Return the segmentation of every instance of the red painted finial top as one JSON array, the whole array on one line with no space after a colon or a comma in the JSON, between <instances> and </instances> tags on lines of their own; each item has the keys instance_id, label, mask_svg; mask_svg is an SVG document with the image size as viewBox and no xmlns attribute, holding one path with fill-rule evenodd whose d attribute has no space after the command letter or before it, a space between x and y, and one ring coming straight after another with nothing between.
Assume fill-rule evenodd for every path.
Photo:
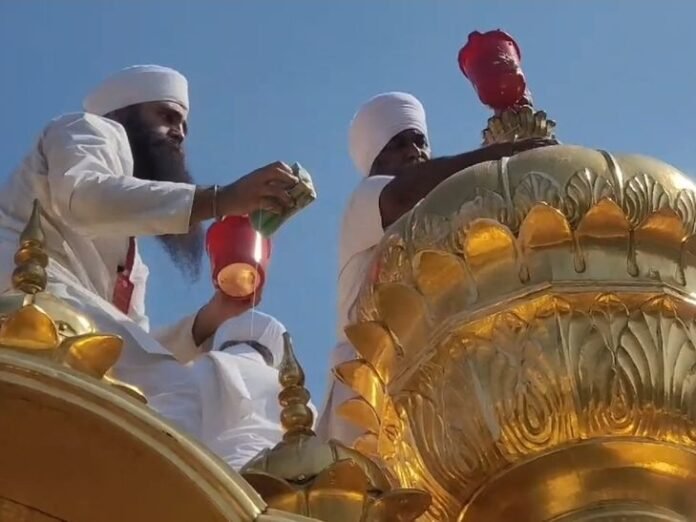
<instances>
[{"instance_id":1,"label":"red painted finial top","mask_svg":"<svg viewBox=\"0 0 696 522\"><path fill-rule=\"evenodd\" d=\"M494 30L483 33L477 31L470 33L467 43L459 50L458 60L461 71L472 83L482 103L490 107L497 112L523 105L531 105L531 98L527 89L525 78L521 68L521 55L519 47L513 38L502 30Z\"/></svg>"}]
</instances>

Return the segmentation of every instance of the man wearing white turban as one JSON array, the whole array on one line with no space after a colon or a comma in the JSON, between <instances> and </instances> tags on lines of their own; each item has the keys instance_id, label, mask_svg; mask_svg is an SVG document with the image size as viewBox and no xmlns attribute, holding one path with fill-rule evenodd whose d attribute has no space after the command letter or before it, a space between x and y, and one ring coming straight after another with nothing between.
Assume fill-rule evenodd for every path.
<instances>
[{"instance_id":1,"label":"man wearing white turban","mask_svg":"<svg viewBox=\"0 0 696 522\"><path fill-rule=\"evenodd\" d=\"M150 399L149 405L196 437L237 471L258 453L279 443L283 437L278 396L280 390L278 369L283 357L285 327L275 318L254 309L226 321L220 326L212 341L212 348L183 367L187 371L173 371L168 365L154 364L147 369L149 376L162 382L160 392Z\"/></svg>"},{"instance_id":2,"label":"man wearing white turban","mask_svg":"<svg viewBox=\"0 0 696 522\"><path fill-rule=\"evenodd\" d=\"M186 136L189 104L187 79L177 71L162 66L147 65L126 68L106 80L84 99L84 112L62 116L48 123L31 152L0 190L0 290L9 287L18 237L29 217L34 199L39 201L44 211L44 225L48 255L48 290L90 316L102 331L119 334L125 340L123 353L114 370L114 376L139 387L148 397L156 397L164 384L156 375L150 379L150 367L163 364L171 369L171 379L187 379L175 357L184 362L203 352L220 324L250 308L255 303L230 300L218 291L201 309L161 332L151 335L145 307L145 291L149 271L138 252L136 237L156 236L185 275L197 276L202 256L202 221L227 215L243 215L260 208L279 210L292 204L285 190L296 181L288 165L278 162L265 166L227 185L210 187L195 184L186 168L183 144Z\"/></svg>"},{"instance_id":3,"label":"man wearing white turban","mask_svg":"<svg viewBox=\"0 0 696 522\"><path fill-rule=\"evenodd\" d=\"M185 398L191 394L198 399L200 406L192 415L180 410L181 418L199 418L198 436L205 445L237 470L264 449L272 447L282 440L283 430L280 420L281 410L278 397L280 390L278 370L283 357L286 329L278 320L266 314L253 310L230 319L221 325L214 337L211 350L191 363L194 377L189 386L174 385L169 394L160 395L157 406L160 410L181 407L192 403Z\"/></svg>"},{"instance_id":4,"label":"man wearing white turban","mask_svg":"<svg viewBox=\"0 0 696 522\"><path fill-rule=\"evenodd\" d=\"M375 96L364 104L353 118L349 132L350 155L356 167L364 178L353 193L343 217L339 255L338 332L339 342L331 355L331 368L356 356L343 330L355 317L353 308L376 246L380 242L386 228L414 206L440 183L452 175L472 165L513 155L521 151L554 143L548 140L530 140L513 143L497 144L454 156L432 159L424 106L413 95L401 92L390 92ZM317 427L321 435L352 443L359 433L336 415L335 409L353 394L347 387L330 377L329 392Z\"/></svg>"}]
</instances>

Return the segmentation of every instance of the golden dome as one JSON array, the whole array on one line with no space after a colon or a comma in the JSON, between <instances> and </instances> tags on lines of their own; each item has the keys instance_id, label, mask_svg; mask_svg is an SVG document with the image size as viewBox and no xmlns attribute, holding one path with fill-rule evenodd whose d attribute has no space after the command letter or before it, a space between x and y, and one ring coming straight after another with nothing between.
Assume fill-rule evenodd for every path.
<instances>
[{"instance_id":1,"label":"golden dome","mask_svg":"<svg viewBox=\"0 0 696 522\"><path fill-rule=\"evenodd\" d=\"M426 510L430 497L421 491L402 489L393 489L385 473L371 460L359 452L349 448L337 441L322 442L312 431L313 413L307 405L311 396L304 386L304 374L293 352L290 337L286 332L284 355L280 370L279 379L283 388L279 396L283 408L281 420L286 432L282 441L272 449L262 452L241 469L242 476L258 491L270 507L330 522L385 522L395 520L403 522L413 521Z\"/></svg>"},{"instance_id":2,"label":"golden dome","mask_svg":"<svg viewBox=\"0 0 696 522\"><path fill-rule=\"evenodd\" d=\"M441 184L425 200L387 231L375 257L375 266L359 297L358 322L346 330L361 359L340 365L335 372L361 396L342 405L342 413L365 430L358 446L388 468L401 486L427 490L434 500L425 520L487 521L696 520L696 407L696 186L675 168L651 158L559 145L526 152L505 160L470 167Z\"/></svg>"},{"instance_id":3,"label":"golden dome","mask_svg":"<svg viewBox=\"0 0 696 522\"><path fill-rule=\"evenodd\" d=\"M48 262L48 257L44 250L45 237L41 225L41 207L35 202L31 217L20 238L20 245L15 257L16 266L13 277L14 290L0 294L0 349L17 351L45 358L107 382L142 402L146 402L145 397L134 387L111 378L106 374L116 362L122 350L122 340L118 336L99 333L90 319L68 303L45 291L47 282L45 268Z\"/></svg>"}]
</instances>

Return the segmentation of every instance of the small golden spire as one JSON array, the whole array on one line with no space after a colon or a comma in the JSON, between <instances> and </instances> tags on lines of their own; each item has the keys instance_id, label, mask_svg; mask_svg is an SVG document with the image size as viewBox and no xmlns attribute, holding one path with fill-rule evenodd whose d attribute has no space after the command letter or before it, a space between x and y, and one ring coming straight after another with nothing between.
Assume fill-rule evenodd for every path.
<instances>
[{"instance_id":1,"label":"small golden spire","mask_svg":"<svg viewBox=\"0 0 696 522\"><path fill-rule=\"evenodd\" d=\"M48 280L46 269L49 257L45 249L45 235L41 225L43 210L36 199L30 217L19 238L19 246L14 259L16 267L12 275L13 290L0 294L0 349L17 351L47 358L56 363L67 366L77 371L103 381L143 402L147 402L144 396L137 389L110 377L107 372L116 362L122 350L123 340L118 336L99 333L94 324L83 312L46 291Z\"/></svg>"},{"instance_id":2,"label":"small golden spire","mask_svg":"<svg viewBox=\"0 0 696 522\"><path fill-rule=\"evenodd\" d=\"M334 440L322 441L312 430L314 415L309 406L310 395L305 386L305 375L294 353L290 335L284 333L284 354L279 370L281 422L285 432L282 441L273 448L262 451L242 468L241 474L263 498L270 507L328 522L385 522L389 521L412 522L425 512L432 500L428 494L418 490L393 488L390 479L380 467L367 456Z\"/></svg>"},{"instance_id":3,"label":"small golden spire","mask_svg":"<svg viewBox=\"0 0 696 522\"><path fill-rule=\"evenodd\" d=\"M45 235L41 226L41 208L39 202L35 199L31 216L25 228L20 236L20 246L14 257L16 266L12 276L12 280L14 288L24 293L34 295L46 289L47 279L45 268L48 263L48 257L44 249L45 243Z\"/></svg>"},{"instance_id":4,"label":"small golden spire","mask_svg":"<svg viewBox=\"0 0 696 522\"><path fill-rule=\"evenodd\" d=\"M287 331L283 335L283 359L279 368L279 382L282 388L278 396L279 402L282 407L281 416L281 423L285 431L283 439L287 441L294 440L301 436L315 436L313 429L314 415L308 404L311 396L305 386L305 374L296 357L293 349L292 340Z\"/></svg>"}]
</instances>

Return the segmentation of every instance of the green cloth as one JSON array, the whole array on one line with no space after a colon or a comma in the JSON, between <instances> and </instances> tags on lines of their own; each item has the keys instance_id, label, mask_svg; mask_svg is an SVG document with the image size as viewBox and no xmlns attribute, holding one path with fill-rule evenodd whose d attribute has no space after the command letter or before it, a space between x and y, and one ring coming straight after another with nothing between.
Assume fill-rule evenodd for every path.
<instances>
[{"instance_id":1,"label":"green cloth","mask_svg":"<svg viewBox=\"0 0 696 522\"><path fill-rule=\"evenodd\" d=\"M294 163L292 167L293 174L298 178L298 181L288 192L294 203L293 207L289 209L282 214L278 214L267 210L259 210L250 214L250 220L253 227L265 237L269 237L279 229L281 225L291 217L314 201L317 196L310 175L299 163Z\"/></svg>"}]
</instances>

